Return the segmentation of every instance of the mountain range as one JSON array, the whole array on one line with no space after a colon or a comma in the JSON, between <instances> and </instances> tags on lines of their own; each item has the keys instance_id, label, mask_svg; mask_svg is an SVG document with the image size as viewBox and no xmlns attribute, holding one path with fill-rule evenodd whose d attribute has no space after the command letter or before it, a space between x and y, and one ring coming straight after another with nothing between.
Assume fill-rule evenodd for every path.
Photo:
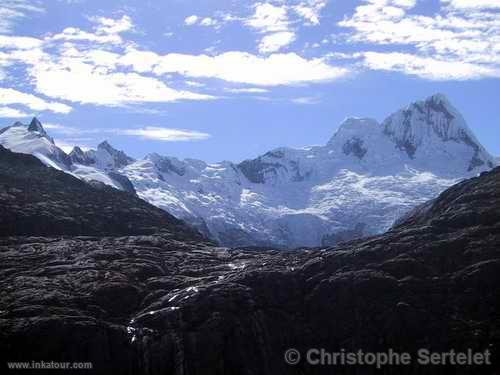
<instances>
[{"instance_id":1,"label":"mountain range","mask_svg":"<svg viewBox=\"0 0 500 375\"><path fill-rule=\"evenodd\" d=\"M444 95L437 94L396 111L380 123L368 118L347 118L325 145L295 149L283 147L268 152L254 159L236 163L226 161L214 164L192 159L180 160L174 157L150 154L141 160L135 160L104 141L94 150L84 151L76 146L68 155L61 150L36 118L26 125L19 122L0 131L0 144L16 152L32 154L48 165L86 181L95 181L132 193L194 226L201 232L223 245L234 246L272 246L284 248L325 246L351 239L383 232L414 207L437 196L441 192L458 181L494 167L499 162L487 152L468 127L463 117Z\"/></svg>"}]
</instances>

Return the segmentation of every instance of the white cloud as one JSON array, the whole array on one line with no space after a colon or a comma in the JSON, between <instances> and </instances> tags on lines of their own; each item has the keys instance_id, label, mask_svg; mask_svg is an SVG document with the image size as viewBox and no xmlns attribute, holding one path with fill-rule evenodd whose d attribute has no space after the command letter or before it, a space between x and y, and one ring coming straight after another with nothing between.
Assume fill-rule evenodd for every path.
<instances>
[{"instance_id":1,"label":"white cloud","mask_svg":"<svg viewBox=\"0 0 500 375\"><path fill-rule=\"evenodd\" d=\"M391 0L387 2L391 5L398 7L401 7L406 9L410 9L414 7L416 5L417 1L418 0Z\"/></svg>"},{"instance_id":2,"label":"white cloud","mask_svg":"<svg viewBox=\"0 0 500 375\"><path fill-rule=\"evenodd\" d=\"M94 32L90 32L84 31L78 28L71 27L64 29L62 33L58 33L46 39L49 40L78 41L91 42L103 44L121 44L123 40L120 34L127 31L131 31L133 28L133 24L131 18L125 15L118 19L114 19L102 17L90 17L89 20L95 23Z\"/></svg>"},{"instance_id":3,"label":"white cloud","mask_svg":"<svg viewBox=\"0 0 500 375\"><path fill-rule=\"evenodd\" d=\"M79 145L83 142L93 141L96 135L102 136L104 134L109 134L113 135L137 137L150 140L163 141L191 141L208 139L210 135L206 133L191 130L151 126L139 128L86 128L82 129L53 123L44 123L43 127L53 133L58 134L66 138L57 138L56 143L61 148L71 150L75 145Z\"/></svg>"},{"instance_id":4,"label":"white cloud","mask_svg":"<svg viewBox=\"0 0 500 375\"><path fill-rule=\"evenodd\" d=\"M458 9L465 9L469 10L474 9L500 9L500 2L497 0L441 0L443 3L448 5L453 8Z\"/></svg>"},{"instance_id":5,"label":"white cloud","mask_svg":"<svg viewBox=\"0 0 500 375\"><path fill-rule=\"evenodd\" d=\"M351 28L352 32L348 40L352 43L370 43L388 46L385 53L377 52L361 54L365 57L365 65L372 69L394 70L416 75L428 79L476 79L482 77L498 77L500 68L500 16L498 12L485 10L490 2L483 0L476 2L461 0L449 0L442 3L450 5L441 9L441 13L433 15L408 14L407 11L416 5L415 0L367 0L364 4L357 7L354 14L338 23L341 27Z\"/></svg>"},{"instance_id":6,"label":"white cloud","mask_svg":"<svg viewBox=\"0 0 500 375\"><path fill-rule=\"evenodd\" d=\"M258 48L260 53L269 53L276 52L288 45L292 43L295 39L295 33L286 31L282 31L284 32L279 32L270 34L263 37L260 42Z\"/></svg>"},{"instance_id":7,"label":"white cloud","mask_svg":"<svg viewBox=\"0 0 500 375\"><path fill-rule=\"evenodd\" d=\"M49 36L44 39L9 37L0 39L0 45L4 46L4 52L0 52L0 66L8 68L12 65L23 65L26 69L26 75L34 87L34 91L51 98L79 103L109 106L124 106L141 103L162 103L183 100L211 100L217 97L179 88L166 81L175 81L173 75L183 76L185 84L194 88L201 85L191 83L200 78L214 78L233 83L262 86L294 85L334 80L349 73L348 69L330 65L321 58L306 59L294 53L280 54L276 53L263 57L244 52L234 51L212 55L195 55L171 53L166 55L160 55L152 51L138 51L129 43L124 43L119 33L133 29L132 21L126 16L116 20L105 18L90 18L96 25L93 32L68 28L62 33ZM72 109L65 104L45 101L36 96L16 96L15 103L25 105L35 110L48 110L60 113L67 113ZM264 33L262 47L263 52L271 53L289 44L295 37L292 32L280 31L269 34ZM106 38L114 45L110 52L109 44L100 44ZM276 30L268 24L265 29ZM14 48L19 40L19 48Z\"/></svg>"},{"instance_id":8,"label":"white cloud","mask_svg":"<svg viewBox=\"0 0 500 375\"><path fill-rule=\"evenodd\" d=\"M0 106L0 117L5 118L20 118L32 116L29 114L13 108Z\"/></svg>"},{"instance_id":9,"label":"white cloud","mask_svg":"<svg viewBox=\"0 0 500 375\"><path fill-rule=\"evenodd\" d=\"M77 28L70 27L65 29L60 33L52 36L51 38L52 40L75 41L83 41L99 43L104 44L118 44L122 42L122 38L117 34L99 34L87 32Z\"/></svg>"},{"instance_id":10,"label":"white cloud","mask_svg":"<svg viewBox=\"0 0 500 375\"><path fill-rule=\"evenodd\" d=\"M57 42L61 34L50 37L39 43L37 39L11 37L0 38L0 44L10 48L20 39L22 49L10 49L0 53L0 66L8 67L13 64L25 65L27 74L36 91L49 97L85 104L93 104L109 106L123 106L140 103L157 103L174 102L180 100L205 100L216 99L212 96L178 89L169 86L162 80L156 77L148 77L138 73L151 72L152 65L147 63L150 56L157 59L157 54L140 53L139 60L132 50L124 56L116 47L112 53L97 45L91 47L88 42L95 36L99 38L111 37L110 41L121 41L121 37L115 33L131 30L132 24L128 16L114 21L104 18L91 19L98 24L95 33L84 34L86 39L83 45L66 40L62 43ZM48 110L59 113L68 113L72 108L62 103L47 102L33 95L3 91L4 104L14 103L26 105L35 110ZM135 72L124 72L118 68L129 65L133 66ZM80 34L86 32L79 30ZM28 50L28 46L34 47ZM123 62L118 62L123 58Z\"/></svg>"},{"instance_id":11,"label":"white cloud","mask_svg":"<svg viewBox=\"0 0 500 375\"><path fill-rule=\"evenodd\" d=\"M135 136L150 140L163 141L188 141L203 140L207 139L211 136L206 133L188 130L180 129L157 127L152 126L148 126L143 128L137 129L116 129L115 132L120 135Z\"/></svg>"},{"instance_id":12,"label":"white cloud","mask_svg":"<svg viewBox=\"0 0 500 375\"><path fill-rule=\"evenodd\" d=\"M36 48L42 45L43 41L39 39L28 37L11 36L5 35L0 35L0 48L11 49L16 49L27 50Z\"/></svg>"},{"instance_id":13,"label":"white cloud","mask_svg":"<svg viewBox=\"0 0 500 375\"><path fill-rule=\"evenodd\" d=\"M251 88L230 88L226 89L227 92L236 93L241 93L258 94L262 94L267 93L270 91L268 89L253 87L249 87Z\"/></svg>"},{"instance_id":14,"label":"white cloud","mask_svg":"<svg viewBox=\"0 0 500 375\"><path fill-rule=\"evenodd\" d=\"M109 72L106 68L95 69L95 65L84 63L78 59L67 59L57 63L41 64L33 67L31 73L34 79L37 91L54 98L64 99L85 104L92 104L112 106L120 106L143 102L171 102L181 100L205 100L214 99L213 96L199 94L186 91L180 91L169 87L162 81L156 78L143 76L136 73Z\"/></svg>"},{"instance_id":15,"label":"white cloud","mask_svg":"<svg viewBox=\"0 0 500 375\"><path fill-rule=\"evenodd\" d=\"M125 15L118 19L102 17L90 17L89 19L97 25L96 30L97 34L102 34L106 35L117 34L132 30L134 26L130 17Z\"/></svg>"},{"instance_id":16,"label":"white cloud","mask_svg":"<svg viewBox=\"0 0 500 375\"><path fill-rule=\"evenodd\" d=\"M43 124L44 128L49 129L61 129L66 128L62 125L58 124L47 123L45 123Z\"/></svg>"},{"instance_id":17,"label":"white cloud","mask_svg":"<svg viewBox=\"0 0 500 375\"><path fill-rule=\"evenodd\" d=\"M270 2L262 3L257 3L254 7L254 13L249 17L243 19L244 24L260 33L265 35L258 40L258 49L260 53L269 53L276 52L296 40L297 24L314 25L318 25L320 12L326 6L327 0L303 0L301 1L275 1L276 5ZM292 18L293 14L299 17Z\"/></svg>"},{"instance_id":18,"label":"white cloud","mask_svg":"<svg viewBox=\"0 0 500 375\"><path fill-rule=\"evenodd\" d=\"M321 10L326 6L327 0L308 0L292 7L293 10L300 16L306 20L309 25L318 25L320 22L319 18Z\"/></svg>"},{"instance_id":19,"label":"white cloud","mask_svg":"<svg viewBox=\"0 0 500 375\"><path fill-rule=\"evenodd\" d=\"M119 63L126 66L132 66L135 71L140 73L149 72L152 70L153 66L158 63L159 57L155 52L147 51L141 51L134 49L129 49L124 55L119 58Z\"/></svg>"},{"instance_id":20,"label":"white cloud","mask_svg":"<svg viewBox=\"0 0 500 375\"><path fill-rule=\"evenodd\" d=\"M93 133L94 131L88 129L84 130L64 125L52 123L44 123L43 126L45 129L58 134L67 135L77 135L85 133Z\"/></svg>"},{"instance_id":21,"label":"white cloud","mask_svg":"<svg viewBox=\"0 0 500 375\"><path fill-rule=\"evenodd\" d=\"M186 17L184 21L185 25L190 26L196 25L208 27L214 27L219 28L220 24L216 19L209 17L201 18L201 17L194 15L190 15L192 16Z\"/></svg>"},{"instance_id":22,"label":"white cloud","mask_svg":"<svg viewBox=\"0 0 500 375\"><path fill-rule=\"evenodd\" d=\"M191 15L191 16L185 18L184 23L189 26L193 25L197 23L199 19L199 17L195 15Z\"/></svg>"},{"instance_id":23,"label":"white cloud","mask_svg":"<svg viewBox=\"0 0 500 375\"><path fill-rule=\"evenodd\" d=\"M212 18L208 17L204 17L200 22L200 25L203 26L208 26L206 27L213 26L217 26L218 24L218 22Z\"/></svg>"},{"instance_id":24,"label":"white cloud","mask_svg":"<svg viewBox=\"0 0 500 375\"><path fill-rule=\"evenodd\" d=\"M420 57L412 54L392 52L393 53L386 53L364 52L365 61L365 65L372 69L391 71L399 71L407 74L419 76L431 80L458 80L477 79L492 76L500 77L500 70L494 70L490 68L458 61L445 61L430 57Z\"/></svg>"},{"instance_id":25,"label":"white cloud","mask_svg":"<svg viewBox=\"0 0 500 375\"><path fill-rule=\"evenodd\" d=\"M23 93L13 89L7 88L0 88L0 104L5 105L19 104L29 108L36 111L49 111L57 113L61 113L65 114L69 113L72 109L71 107L62 103L52 102L48 102L38 97L31 94Z\"/></svg>"},{"instance_id":26,"label":"white cloud","mask_svg":"<svg viewBox=\"0 0 500 375\"><path fill-rule=\"evenodd\" d=\"M227 52L222 54L214 56L200 55L170 54L159 56L157 65L153 67L153 72L159 75L176 73L185 76L197 78L216 78L231 82L262 86L294 85L300 83L317 82L333 80L344 76L350 72L346 69L329 65L320 58L307 60L294 53L280 54L273 54L267 57L261 57L243 52Z\"/></svg>"},{"instance_id":27,"label":"white cloud","mask_svg":"<svg viewBox=\"0 0 500 375\"><path fill-rule=\"evenodd\" d=\"M19 63L25 65L34 65L49 58L49 55L43 52L42 48L35 48L33 49L20 49L4 50L5 52L0 51L0 66L4 66L8 67L15 63Z\"/></svg>"},{"instance_id":28,"label":"white cloud","mask_svg":"<svg viewBox=\"0 0 500 375\"><path fill-rule=\"evenodd\" d=\"M185 81L184 83L189 86L194 87L204 87L207 86L203 83L198 82L194 81Z\"/></svg>"},{"instance_id":29,"label":"white cloud","mask_svg":"<svg viewBox=\"0 0 500 375\"><path fill-rule=\"evenodd\" d=\"M258 3L255 7L255 11L253 15L245 21L246 25L258 30L260 32L275 32L288 30L289 23L286 6L276 6L269 3Z\"/></svg>"},{"instance_id":30,"label":"white cloud","mask_svg":"<svg viewBox=\"0 0 500 375\"><path fill-rule=\"evenodd\" d=\"M276 6L270 3L257 3L254 8L254 14L243 22L250 27L261 33L267 34L260 39L258 46L259 52L264 53L276 52L282 47L287 45L295 39L294 33L289 30L288 8L286 5Z\"/></svg>"},{"instance_id":31,"label":"white cloud","mask_svg":"<svg viewBox=\"0 0 500 375\"><path fill-rule=\"evenodd\" d=\"M22 19L26 18L30 15L42 13L46 10L41 6L39 1L13 0L3 0L0 4L0 33L11 33L13 29L16 22Z\"/></svg>"},{"instance_id":32,"label":"white cloud","mask_svg":"<svg viewBox=\"0 0 500 375\"><path fill-rule=\"evenodd\" d=\"M130 66L140 72L151 71L158 75L175 74L193 78L216 78L230 82L266 86L291 85L302 83L326 81L342 77L349 73L348 69L329 65L321 59L305 59L294 53L282 54L273 54L266 57L262 57L243 52L234 51L212 56L204 55L172 54L158 55L149 51L130 50L119 60L119 64ZM147 67L142 63L147 60Z\"/></svg>"},{"instance_id":33,"label":"white cloud","mask_svg":"<svg viewBox=\"0 0 500 375\"><path fill-rule=\"evenodd\" d=\"M315 25L319 24L319 19L317 15L312 8L300 5L294 7L295 12L305 19L311 24Z\"/></svg>"},{"instance_id":34,"label":"white cloud","mask_svg":"<svg viewBox=\"0 0 500 375\"><path fill-rule=\"evenodd\" d=\"M297 98L290 99L293 103L303 105L307 105L316 104L320 102L320 100L316 97L297 97Z\"/></svg>"}]
</instances>

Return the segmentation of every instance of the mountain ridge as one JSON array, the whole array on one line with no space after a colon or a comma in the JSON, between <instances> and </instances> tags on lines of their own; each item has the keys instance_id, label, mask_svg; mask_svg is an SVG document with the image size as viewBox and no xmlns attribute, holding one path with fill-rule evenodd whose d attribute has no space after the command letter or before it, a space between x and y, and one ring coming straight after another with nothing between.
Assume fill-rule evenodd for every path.
<instances>
[{"instance_id":1,"label":"mountain ridge","mask_svg":"<svg viewBox=\"0 0 500 375\"><path fill-rule=\"evenodd\" d=\"M97 166L90 162L95 160L97 151L85 152L78 147L74 148L68 155L56 145L53 138L49 136L40 121L35 116L29 124L24 124L19 121L0 130L0 144L9 149L15 152L34 155L46 165L65 172L85 181L89 182L93 182L97 181L121 190L136 194L129 180L123 175L118 176L114 169L115 157L117 161L125 157L123 153L113 149L116 152L112 155L105 151L100 152L104 155L104 159L112 164L112 168L104 168L105 164ZM101 146L100 150L103 150L105 146Z\"/></svg>"},{"instance_id":2,"label":"mountain ridge","mask_svg":"<svg viewBox=\"0 0 500 375\"><path fill-rule=\"evenodd\" d=\"M291 247L328 245L336 238L348 239L347 234L358 236L380 233L389 228L402 215L417 205L433 198L457 181L493 167L497 162L483 147L468 127L460 114L441 93L423 100L415 102L393 113L380 123L373 119L350 117L343 121L336 132L324 146L314 146L297 149L283 147L277 148L255 158L236 163L231 162L209 163L193 159L180 159L151 153L141 160L136 160L115 149L107 142L101 143L96 150L84 151L76 148L70 153L72 162L77 163L81 175L105 174L99 179L105 183L112 181L123 190L127 182L118 183L120 176L127 180L139 197L192 224L222 244L235 246L268 245L279 247Z\"/></svg>"}]
</instances>

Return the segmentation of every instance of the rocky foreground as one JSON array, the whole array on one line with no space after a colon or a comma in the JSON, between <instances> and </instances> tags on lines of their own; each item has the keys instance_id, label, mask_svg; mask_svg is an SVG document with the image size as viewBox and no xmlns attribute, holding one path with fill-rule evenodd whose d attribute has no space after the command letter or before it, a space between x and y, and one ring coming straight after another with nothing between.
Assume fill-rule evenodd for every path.
<instances>
[{"instance_id":1,"label":"rocky foreground","mask_svg":"<svg viewBox=\"0 0 500 375\"><path fill-rule=\"evenodd\" d=\"M218 248L197 238L187 239L172 229L161 234L123 237L4 237L0 239L0 358L3 366L9 361L28 361L35 360L93 362L93 374L247 374L497 374L500 364L500 167L448 189L434 201L417 209L386 234L325 249L286 251ZM414 352L422 347L438 352L473 350L479 352L489 349L493 354L492 366L408 366L386 367L379 371L372 367L337 367L308 365L303 361L293 366L285 363L284 351L293 347L305 354L308 348L324 348L328 351L385 351Z\"/></svg>"}]
</instances>

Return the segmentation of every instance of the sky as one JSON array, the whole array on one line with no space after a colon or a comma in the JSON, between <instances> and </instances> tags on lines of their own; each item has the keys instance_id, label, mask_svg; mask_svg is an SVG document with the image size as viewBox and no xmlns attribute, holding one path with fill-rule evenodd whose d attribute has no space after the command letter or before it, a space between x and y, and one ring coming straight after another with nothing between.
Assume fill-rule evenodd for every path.
<instances>
[{"instance_id":1,"label":"sky","mask_svg":"<svg viewBox=\"0 0 500 375\"><path fill-rule=\"evenodd\" d=\"M443 93L464 116L469 126L490 153L500 156L500 0L270 0L266 1L228 0L31 0L1 0L0 5L0 127L37 116L58 145L69 151L74 145L91 149L104 139L138 159L152 152L183 158L194 158L212 162L252 158L280 146L298 147L325 144L346 116L370 117L380 121L400 108L436 93Z\"/></svg>"}]
</instances>

